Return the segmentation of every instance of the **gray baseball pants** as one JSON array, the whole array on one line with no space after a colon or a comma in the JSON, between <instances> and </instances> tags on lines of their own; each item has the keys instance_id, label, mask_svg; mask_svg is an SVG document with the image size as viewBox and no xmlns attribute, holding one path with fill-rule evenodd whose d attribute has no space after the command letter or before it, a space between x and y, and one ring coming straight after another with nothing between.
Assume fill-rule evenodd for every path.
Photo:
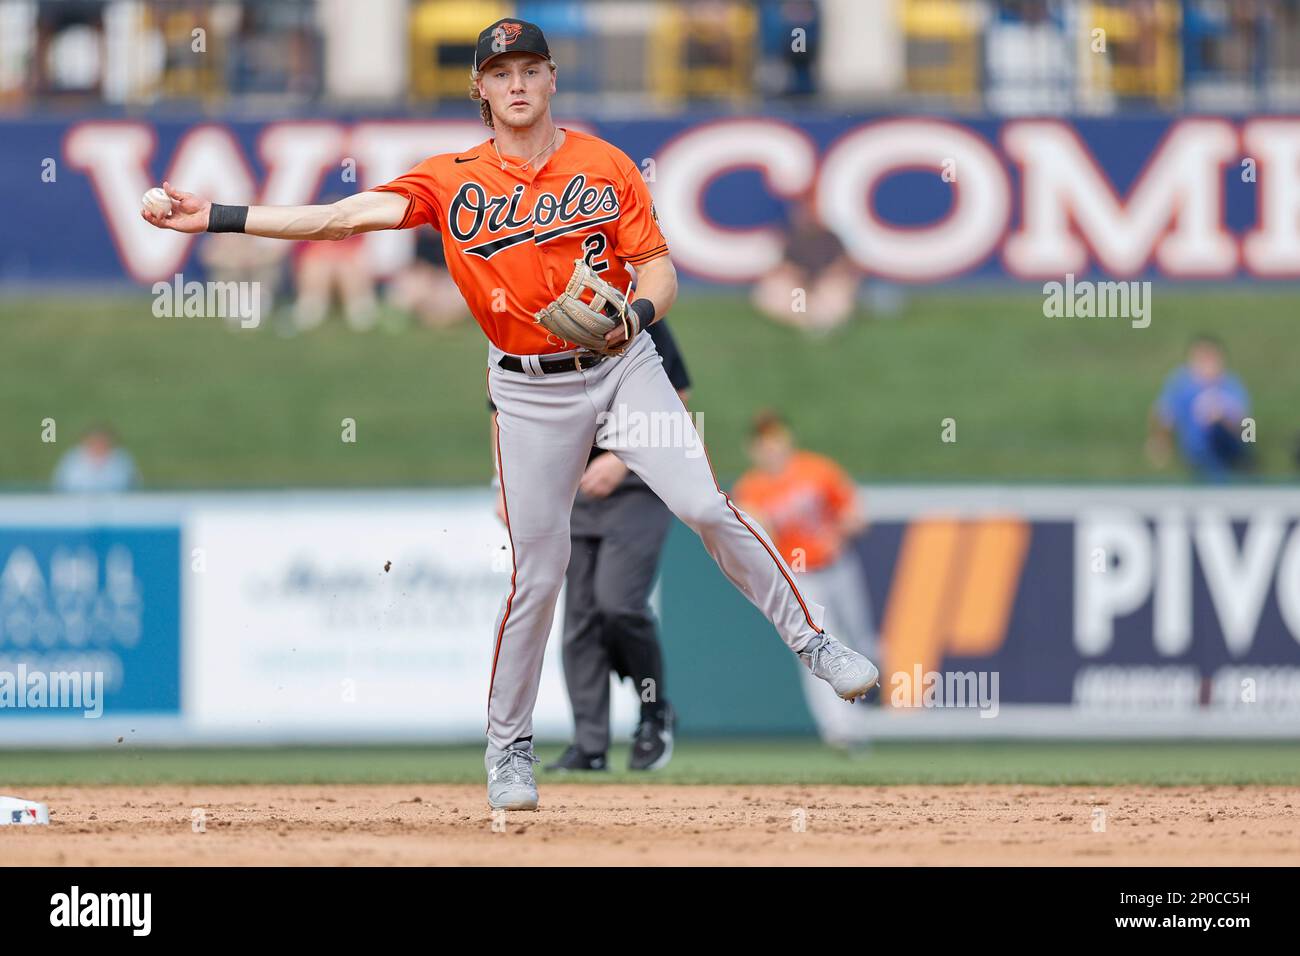
<instances>
[{"instance_id":1,"label":"gray baseball pants","mask_svg":"<svg viewBox=\"0 0 1300 956\"><path fill-rule=\"evenodd\" d=\"M496 620L488 708L488 760L532 731L532 720L546 644L570 555L570 512L593 443L617 454L686 525L696 532L725 575L769 619L787 645L797 652L822 630L823 608L806 599L766 533L722 492L716 482L695 425L669 381L651 338L639 335L623 356L606 360L589 369L544 375L531 357L521 357L532 372L506 372L495 365L502 352L489 347L488 391L497 409L498 438L497 457L513 557L511 583Z\"/></svg>"}]
</instances>

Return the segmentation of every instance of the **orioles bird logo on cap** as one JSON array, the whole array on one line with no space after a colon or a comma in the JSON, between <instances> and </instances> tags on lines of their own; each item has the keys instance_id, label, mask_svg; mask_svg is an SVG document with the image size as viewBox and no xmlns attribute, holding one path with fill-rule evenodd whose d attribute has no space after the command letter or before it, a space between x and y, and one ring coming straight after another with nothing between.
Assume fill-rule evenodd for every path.
<instances>
[{"instance_id":1,"label":"orioles bird logo on cap","mask_svg":"<svg viewBox=\"0 0 1300 956\"><path fill-rule=\"evenodd\" d=\"M501 50L513 43L522 34L522 25L514 22L507 22L498 26L493 32L493 49Z\"/></svg>"}]
</instances>

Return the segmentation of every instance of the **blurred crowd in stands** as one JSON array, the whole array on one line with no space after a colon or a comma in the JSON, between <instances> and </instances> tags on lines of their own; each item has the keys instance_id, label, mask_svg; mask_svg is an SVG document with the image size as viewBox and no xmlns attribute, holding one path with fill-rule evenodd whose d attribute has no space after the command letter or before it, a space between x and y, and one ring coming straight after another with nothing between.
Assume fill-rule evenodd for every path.
<instances>
[{"instance_id":1,"label":"blurred crowd in stands","mask_svg":"<svg viewBox=\"0 0 1300 956\"><path fill-rule=\"evenodd\" d=\"M0 0L0 111L177 106L216 109L374 106L433 106L463 99L475 35L485 24L509 15L541 24L564 75L564 95L572 105L615 113L721 102L745 109L783 99L883 107L1014 113L1053 111L1104 113L1127 109L1283 109L1300 99L1300 0L640 0L121 0Z\"/></svg>"},{"instance_id":2,"label":"blurred crowd in stands","mask_svg":"<svg viewBox=\"0 0 1300 956\"><path fill-rule=\"evenodd\" d=\"M334 315L355 333L378 329L399 332L415 324L437 330L469 319L468 310L446 267L441 234L428 227L420 227L415 234L414 257L400 272L381 280L372 268L362 234L336 242L308 242L293 244L254 240L233 233L204 236L197 253L212 281L258 281L266 308L273 316L272 324L278 335L289 336L319 328ZM333 202L339 196L326 196L323 202Z\"/></svg>"}]
</instances>

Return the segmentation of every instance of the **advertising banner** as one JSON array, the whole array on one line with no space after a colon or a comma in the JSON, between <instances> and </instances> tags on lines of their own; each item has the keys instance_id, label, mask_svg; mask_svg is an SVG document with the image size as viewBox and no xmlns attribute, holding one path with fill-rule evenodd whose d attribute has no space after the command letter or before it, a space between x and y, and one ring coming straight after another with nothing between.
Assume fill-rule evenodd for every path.
<instances>
[{"instance_id":1,"label":"advertising banner","mask_svg":"<svg viewBox=\"0 0 1300 956\"><path fill-rule=\"evenodd\" d=\"M110 525L27 526L7 525L0 519L0 742L23 737L27 721L44 718L85 724L74 731L92 739L109 735L96 721L107 714L180 715L181 709L179 529L175 527L121 527Z\"/></svg>"},{"instance_id":2,"label":"advertising banner","mask_svg":"<svg viewBox=\"0 0 1300 956\"><path fill-rule=\"evenodd\" d=\"M753 282L780 262L799 222L820 221L837 235L850 262L867 275L903 284L973 277L1064 282L1067 275L1223 280L1300 277L1300 118L1236 117L1030 119L975 118L958 121L926 116L851 116L809 113L787 117L688 115L667 119L559 123L603 135L629 155L647 179L676 264L684 276L728 284ZM0 120L0 190L9 218L24 228L0 234L0 281L174 282L176 274L201 275L200 237L153 229L139 217L141 195L166 178L192 192L230 202L297 204L328 200L389 181L433 154L464 151L488 137L468 105L453 118L323 118L267 121ZM390 275L412 259L414 235L381 231L363 239L378 275Z\"/></svg>"},{"instance_id":3,"label":"advertising banner","mask_svg":"<svg viewBox=\"0 0 1300 956\"><path fill-rule=\"evenodd\" d=\"M455 495L407 506L343 497L322 504L196 507L186 522L186 681L187 719L195 732L287 739L409 738L432 741L478 739L484 734L497 613L510 587L512 567L508 536L486 497ZM534 725L537 734L562 739L572 730L561 670L558 625L548 647ZM615 721L629 723L635 702L630 691L616 696Z\"/></svg>"},{"instance_id":4,"label":"advertising banner","mask_svg":"<svg viewBox=\"0 0 1300 956\"><path fill-rule=\"evenodd\" d=\"M872 524L850 555L870 608L870 628L882 674L880 707L862 710L856 733L864 739L882 735L1300 735L1300 491L1280 489L893 487L863 489ZM664 566L670 684L689 686L697 706L684 714L684 729L702 733L740 733L748 726L790 732L809 727L787 695L790 666L766 623L733 592L688 535L677 535L675 559ZM733 694L721 665L741 656L770 668L764 694ZM812 599L832 603L815 591L815 576L798 576ZM680 655L690 659L676 670L671 666ZM797 572L799 555L786 556Z\"/></svg>"}]
</instances>

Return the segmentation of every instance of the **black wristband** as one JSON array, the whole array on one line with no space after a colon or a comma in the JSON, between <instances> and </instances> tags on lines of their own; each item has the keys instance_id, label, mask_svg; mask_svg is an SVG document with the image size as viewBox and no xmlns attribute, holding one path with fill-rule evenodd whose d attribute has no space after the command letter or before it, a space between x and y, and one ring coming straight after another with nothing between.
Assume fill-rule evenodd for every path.
<instances>
[{"instance_id":1,"label":"black wristband","mask_svg":"<svg viewBox=\"0 0 1300 956\"><path fill-rule=\"evenodd\" d=\"M213 203L210 207L209 222L206 231L214 233L224 232L239 233L244 233L249 209L249 206L238 206L222 205Z\"/></svg>"},{"instance_id":2,"label":"black wristband","mask_svg":"<svg viewBox=\"0 0 1300 956\"><path fill-rule=\"evenodd\" d=\"M632 302L628 308L637 315L638 323L638 329L643 330L653 323L656 313L656 309L653 302L647 298L641 298Z\"/></svg>"}]
</instances>

